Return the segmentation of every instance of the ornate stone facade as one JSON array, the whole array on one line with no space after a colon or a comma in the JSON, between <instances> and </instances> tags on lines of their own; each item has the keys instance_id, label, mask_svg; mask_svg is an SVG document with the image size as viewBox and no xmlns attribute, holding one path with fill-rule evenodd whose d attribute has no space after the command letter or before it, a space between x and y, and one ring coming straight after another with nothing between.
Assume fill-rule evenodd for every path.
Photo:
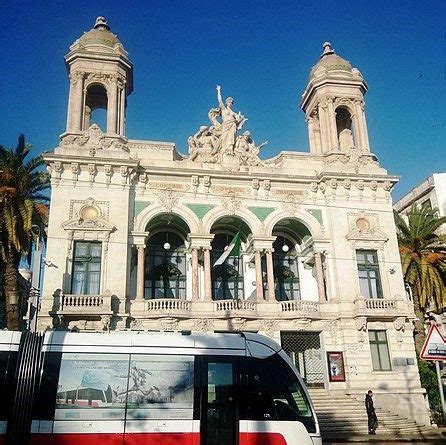
<instances>
[{"instance_id":1,"label":"ornate stone facade","mask_svg":"<svg viewBox=\"0 0 446 445\"><path fill-rule=\"evenodd\" d=\"M232 111L233 98L222 100L221 87L217 87L218 108L210 108L210 122L188 139L189 156L181 155L170 142L129 140L125 133L126 96L132 92L132 66L124 49L102 18L93 29L104 37L90 41L87 33L72 45L66 59L71 81L68 109L67 129L55 151L44 156L52 177L52 195L46 257L55 266L46 268L43 298L38 322L40 329L57 328L88 330L244 330L261 332L281 342L296 362L320 370L315 382L334 392L347 392L358 397L372 387L384 403L392 397L400 413L418 412L420 422L427 421L420 409L424 402L416 365L398 366L395 357L416 358L410 327L415 313L405 297L389 192L398 179L388 174L370 151L365 118L363 96L367 88L361 74L325 44L324 54L312 71L301 104L307 118L310 140L310 153L283 152L271 159L260 159L261 144L257 145L248 130L245 116ZM325 351L344 352L346 382L329 382ZM373 341L376 332L385 339L387 361L378 364ZM92 121L92 112L97 107L107 109L107 129L101 129ZM304 376L311 385L311 376Z\"/></svg>"}]
</instances>

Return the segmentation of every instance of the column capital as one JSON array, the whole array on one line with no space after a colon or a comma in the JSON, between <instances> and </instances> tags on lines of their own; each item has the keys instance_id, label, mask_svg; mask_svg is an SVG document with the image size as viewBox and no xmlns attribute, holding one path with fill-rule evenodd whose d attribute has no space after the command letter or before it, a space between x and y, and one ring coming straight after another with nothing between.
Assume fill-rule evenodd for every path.
<instances>
[{"instance_id":1,"label":"column capital","mask_svg":"<svg viewBox=\"0 0 446 445\"><path fill-rule=\"evenodd\" d=\"M190 248L193 249L211 249L211 243L215 235L211 234L204 235L200 234L188 234L188 240L190 243Z\"/></svg>"},{"instance_id":2,"label":"column capital","mask_svg":"<svg viewBox=\"0 0 446 445\"><path fill-rule=\"evenodd\" d=\"M259 251L272 250L274 241L276 240L276 236L264 237L254 237L256 236L252 237L250 245L250 249L251 249L255 251Z\"/></svg>"},{"instance_id":3,"label":"column capital","mask_svg":"<svg viewBox=\"0 0 446 445\"><path fill-rule=\"evenodd\" d=\"M129 243L133 245L138 245L145 246L148 236L150 232L142 232L132 231L129 237Z\"/></svg>"}]
</instances>

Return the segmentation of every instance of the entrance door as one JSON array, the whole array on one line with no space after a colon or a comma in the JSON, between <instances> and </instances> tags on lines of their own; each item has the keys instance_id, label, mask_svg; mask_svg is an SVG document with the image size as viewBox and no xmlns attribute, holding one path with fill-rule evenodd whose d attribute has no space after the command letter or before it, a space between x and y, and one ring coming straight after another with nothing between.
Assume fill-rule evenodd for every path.
<instances>
[{"instance_id":1,"label":"entrance door","mask_svg":"<svg viewBox=\"0 0 446 445\"><path fill-rule=\"evenodd\" d=\"M235 393L235 362L228 358L220 358L204 357L202 369L202 396L201 419L201 445L236 445L238 432Z\"/></svg>"},{"instance_id":2,"label":"entrance door","mask_svg":"<svg viewBox=\"0 0 446 445\"><path fill-rule=\"evenodd\" d=\"M290 356L293 362L298 369L300 374L308 387L320 387L324 386L325 378L323 356L320 340L320 332L281 332L281 344L286 353Z\"/></svg>"}]
</instances>

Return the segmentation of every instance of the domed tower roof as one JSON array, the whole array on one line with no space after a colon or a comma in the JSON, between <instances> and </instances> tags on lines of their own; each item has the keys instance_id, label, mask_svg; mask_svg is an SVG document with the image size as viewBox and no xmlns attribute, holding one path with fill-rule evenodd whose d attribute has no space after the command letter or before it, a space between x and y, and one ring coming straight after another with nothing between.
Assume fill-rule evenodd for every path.
<instances>
[{"instance_id":1,"label":"domed tower roof","mask_svg":"<svg viewBox=\"0 0 446 445\"><path fill-rule=\"evenodd\" d=\"M103 16L98 16L92 29L86 32L78 39L73 44L70 49L81 47L84 51L105 52L125 52L125 51L120 41L116 35L111 32L107 21Z\"/></svg>"},{"instance_id":2,"label":"domed tower roof","mask_svg":"<svg viewBox=\"0 0 446 445\"><path fill-rule=\"evenodd\" d=\"M326 42L322 45L324 50L318 63L312 68L310 73L309 80L311 80L315 77L318 77L324 75L328 76L337 72L342 72L351 74L353 69L349 61L346 60L335 53L331 46L331 43Z\"/></svg>"}]
</instances>

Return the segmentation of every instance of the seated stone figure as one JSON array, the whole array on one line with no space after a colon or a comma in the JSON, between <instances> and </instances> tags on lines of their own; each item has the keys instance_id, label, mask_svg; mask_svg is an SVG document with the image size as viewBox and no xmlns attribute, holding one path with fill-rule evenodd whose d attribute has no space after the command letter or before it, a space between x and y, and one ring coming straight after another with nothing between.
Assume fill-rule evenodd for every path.
<instances>
[{"instance_id":1,"label":"seated stone figure","mask_svg":"<svg viewBox=\"0 0 446 445\"><path fill-rule=\"evenodd\" d=\"M218 137L213 126L208 127L206 126L201 126L196 134L188 138L188 144L189 148L190 160L194 161L195 160L203 162L217 162L219 148Z\"/></svg>"},{"instance_id":2,"label":"seated stone figure","mask_svg":"<svg viewBox=\"0 0 446 445\"><path fill-rule=\"evenodd\" d=\"M243 134L238 136L236 140L234 151L235 156L239 159L240 165L251 165L249 166L261 165L263 164L258 156L260 149L268 143L268 141L263 142L260 146L256 146L254 141L249 131L245 131Z\"/></svg>"}]
</instances>

